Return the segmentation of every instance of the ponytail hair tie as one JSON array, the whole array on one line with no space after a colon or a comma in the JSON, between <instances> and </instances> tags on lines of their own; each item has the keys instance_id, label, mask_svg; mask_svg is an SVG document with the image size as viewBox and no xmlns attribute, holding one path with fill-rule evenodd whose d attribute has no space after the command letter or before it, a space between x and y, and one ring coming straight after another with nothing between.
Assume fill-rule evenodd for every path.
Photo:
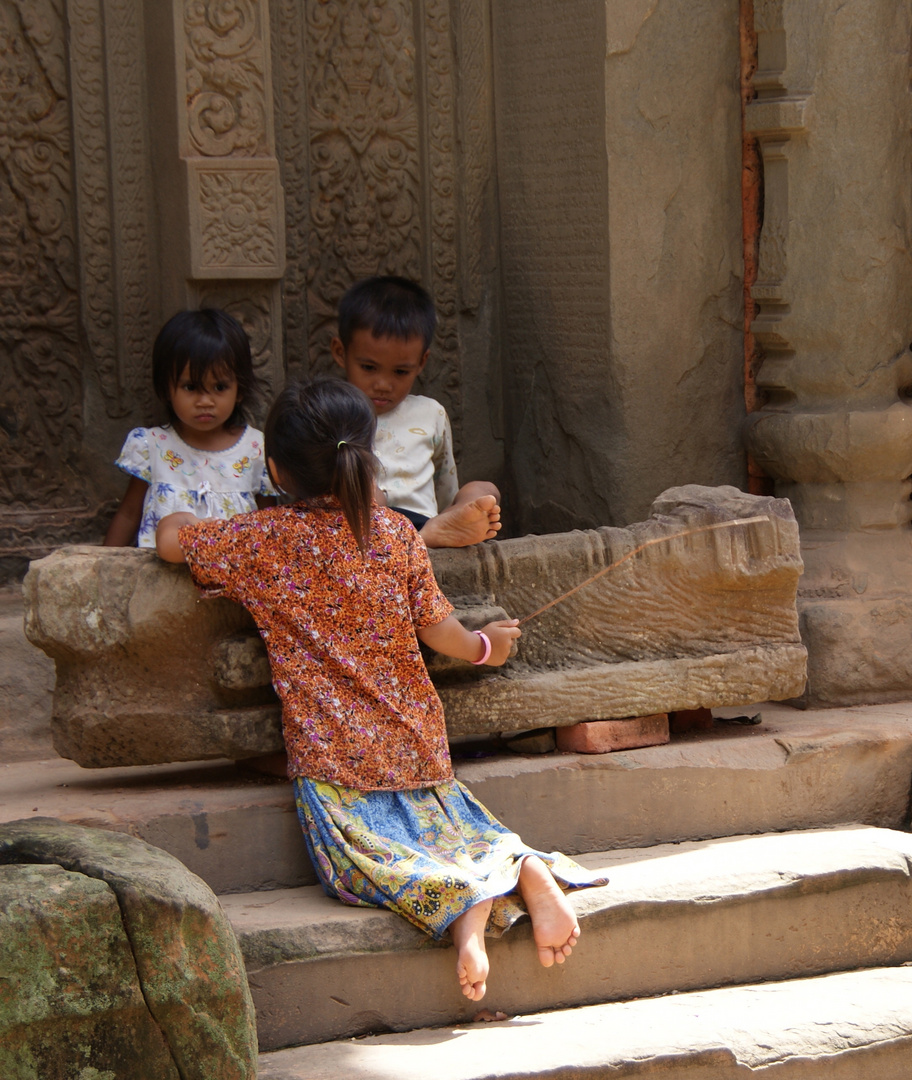
<instances>
[{"instance_id":1,"label":"ponytail hair tie","mask_svg":"<svg viewBox=\"0 0 912 1080\"><path fill-rule=\"evenodd\" d=\"M343 445L347 445L347 444L346 440L340 440L337 444L337 450L343 446Z\"/></svg>"}]
</instances>

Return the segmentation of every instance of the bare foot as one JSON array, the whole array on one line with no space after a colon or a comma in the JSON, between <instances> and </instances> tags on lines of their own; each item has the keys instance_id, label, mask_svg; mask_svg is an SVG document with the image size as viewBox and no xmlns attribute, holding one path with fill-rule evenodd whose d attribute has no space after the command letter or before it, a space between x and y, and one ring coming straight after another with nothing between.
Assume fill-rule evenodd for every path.
<instances>
[{"instance_id":1,"label":"bare foot","mask_svg":"<svg viewBox=\"0 0 912 1080\"><path fill-rule=\"evenodd\" d=\"M541 964L547 968L556 963L563 963L579 939L580 930L576 916L568 901L544 863L537 856L529 856L524 859L520 872L519 889L524 900L533 924L533 935Z\"/></svg>"},{"instance_id":2,"label":"bare foot","mask_svg":"<svg viewBox=\"0 0 912 1080\"><path fill-rule=\"evenodd\" d=\"M486 993L486 979L490 968L484 941L484 931L493 901L488 900L477 904L453 921L450 927L450 933L457 951L457 977L463 994L472 1001L479 1001Z\"/></svg>"},{"instance_id":3,"label":"bare foot","mask_svg":"<svg viewBox=\"0 0 912 1080\"><path fill-rule=\"evenodd\" d=\"M468 502L456 503L426 523L420 531L427 547L433 548L469 546L494 537L501 528L501 509L494 495L485 495Z\"/></svg>"}]
</instances>

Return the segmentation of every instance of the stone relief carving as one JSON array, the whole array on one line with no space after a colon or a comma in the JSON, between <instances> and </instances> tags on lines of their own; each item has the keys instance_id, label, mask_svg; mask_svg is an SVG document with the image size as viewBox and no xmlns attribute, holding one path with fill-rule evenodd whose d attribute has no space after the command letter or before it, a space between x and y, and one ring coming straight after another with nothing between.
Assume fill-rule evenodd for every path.
<instances>
[{"instance_id":1,"label":"stone relief carving","mask_svg":"<svg viewBox=\"0 0 912 1080\"><path fill-rule=\"evenodd\" d=\"M185 0L184 9L187 110L188 131L192 152L207 157L243 156L266 156L271 153L270 122L265 75L267 71L262 6L257 0Z\"/></svg>"},{"instance_id":2,"label":"stone relief carving","mask_svg":"<svg viewBox=\"0 0 912 1080\"><path fill-rule=\"evenodd\" d=\"M435 300L438 316L434 367L426 380L433 394L447 406L451 416L459 416L461 408L458 322L457 237L457 185L455 151L455 104L454 63L449 6L449 0L424 0L424 33L426 124L428 134L424 184L430 203L431 234L425 241L431 257L425 281ZM457 428L455 439L457 454L460 442Z\"/></svg>"},{"instance_id":3,"label":"stone relief carving","mask_svg":"<svg viewBox=\"0 0 912 1080\"><path fill-rule=\"evenodd\" d=\"M201 167L195 162L189 163L192 195L197 204L198 224L191 236L193 277L233 276L252 277L260 276L280 277L284 261L284 222L279 215L281 200L277 170L273 162L267 161L250 168L220 165L215 168Z\"/></svg>"},{"instance_id":4,"label":"stone relief carving","mask_svg":"<svg viewBox=\"0 0 912 1080\"><path fill-rule=\"evenodd\" d=\"M422 278L419 119L415 88L415 51L411 5L404 0L358 1L347 5L313 4L305 8L305 39L309 106L310 172L310 211L307 259L310 300L309 352L313 367L325 366L338 300L352 281L376 273L397 273Z\"/></svg>"},{"instance_id":5,"label":"stone relief carving","mask_svg":"<svg viewBox=\"0 0 912 1080\"><path fill-rule=\"evenodd\" d=\"M149 349L154 336L150 304L151 286L149 208L147 194L147 166L149 150L146 134L147 121L142 87L137 77L142 47L142 11L133 0L104 0L106 52L107 104L110 118L109 133L111 189L116 265L115 279L117 314L114 331L119 362L119 380L122 396L128 405L149 415L156 406L148 366ZM122 414L116 406L109 415Z\"/></svg>"},{"instance_id":6,"label":"stone relief carving","mask_svg":"<svg viewBox=\"0 0 912 1080\"><path fill-rule=\"evenodd\" d=\"M306 260L310 212L310 180L307 88L305 83L303 6L296 0L279 0L270 5L275 79L276 132L285 196L286 271L283 281L285 346L286 366L289 372L300 374L307 370L309 324L307 283L309 276Z\"/></svg>"},{"instance_id":7,"label":"stone relief carving","mask_svg":"<svg viewBox=\"0 0 912 1080\"><path fill-rule=\"evenodd\" d=\"M433 293L440 320L433 369L425 385L459 416L459 236L472 234L474 257L470 264L468 293L480 296L478 220L487 142L465 153L475 164L468 196L462 194L457 176L455 64L450 0L428 0L414 5L403 0L359 1L346 5L327 4L299 5L280 3L273 13L282 101L281 140L284 179L288 196L286 221L290 247L302 255L291 258L285 292L289 364L326 370L339 299L351 282L374 273L399 273L423 281ZM473 65L483 64L485 25L480 0L465 5L474 50L466 66L483 82ZM466 122L472 131L483 131L487 113L479 104L484 91L476 88ZM421 51L425 86L417 88L416 52ZM460 208L469 198L471 225L460 224ZM307 264L306 276L293 270L295 262Z\"/></svg>"},{"instance_id":8,"label":"stone relief carving","mask_svg":"<svg viewBox=\"0 0 912 1080\"><path fill-rule=\"evenodd\" d=\"M61 518L75 518L85 511L85 484L75 459L82 439L82 386L70 156L70 141L62 11L59 4L44 0L1 0L0 5L0 407L0 450L4 462L0 475L4 553L24 554L49 547Z\"/></svg>"},{"instance_id":9,"label":"stone relief carving","mask_svg":"<svg viewBox=\"0 0 912 1080\"><path fill-rule=\"evenodd\" d=\"M86 257L80 257L80 293L84 328L102 392L110 413L123 416L128 410L122 399L117 351L114 248L108 153L107 107L104 76L104 21L100 0L72 0L70 7L70 37L69 46L73 115L73 163L76 180L75 194L80 246Z\"/></svg>"},{"instance_id":10,"label":"stone relief carving","mask_svg":"<svg viewBox=\"0 0 912 1080\"><path fill-rule=\"evenodd\" d=\"M459 165L459 197L460 292L463 308L475 312L481 303L483 250L482 219L486 189L490 178L493 139L488 82L490 62L487 45L487 10L484 0L460 0L458 7L458 36L457 72L459 85L457 102Z\"/></svg>"},{"instance_id":11,"label":"stone relief carving","mask_svg":"<svg viewBox=\"0 0 912 1080\"><path fill-rule=\"evenodd\" d=\"M185 43L175 41L175 49L183 48L186 64L186 142L180 149L188 171L190 210L190 257L192 278L281 278L285 255L283 199L274 152L270 71L268 6L261 0L183 0Z\"/></svg>"},{"instance_id":12,"label":"stone relief carving","mask_svg":"<svg viewBox=\"0 0 912 1080\"><path fill-rule=\"evenodd\" d=\"M72 0L69 10L69 60L73 98L74 164L80 249L80 289L84 327L108 415L117 419L153 406L147 366L151 326L149 304L148 221L145 169L147 151L141 87L136 75L141 53L140 13L130 0Z\"/></svg>"}]
</instances>

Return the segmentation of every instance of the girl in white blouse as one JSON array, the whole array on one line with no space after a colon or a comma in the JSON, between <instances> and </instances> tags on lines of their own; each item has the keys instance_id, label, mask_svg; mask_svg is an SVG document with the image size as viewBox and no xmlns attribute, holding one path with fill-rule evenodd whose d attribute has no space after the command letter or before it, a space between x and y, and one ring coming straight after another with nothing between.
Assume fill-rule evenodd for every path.
<instances>
[{"instance_id":1,"label":"girl in white blouse","mask_svg":"<svg viewBox=\"0 0 912 1080\"><path fill-rule=\"evenodd\" d=\"M230 518L236 513L254 510L276 495L266 469L262 432L247 424L246 415L259 396L259 382L253 370L249 341L239 322L225 312L217 309L181 311L165 324L153 345L153 384L157 395L167 408L171 423L160 426L135 428L128 436L116 464L130 476L127 490L105 536L105 545L154 547L157 523L171 512L190 512L200 518Z\"/></svg>"}]
</instances>

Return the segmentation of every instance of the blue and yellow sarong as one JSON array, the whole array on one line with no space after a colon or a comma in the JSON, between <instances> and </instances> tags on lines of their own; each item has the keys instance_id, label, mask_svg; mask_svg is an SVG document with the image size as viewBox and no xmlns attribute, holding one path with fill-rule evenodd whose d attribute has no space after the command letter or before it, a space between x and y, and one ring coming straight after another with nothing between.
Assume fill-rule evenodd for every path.
<instances>
[{"instance_id":1,"label":"blue and yellow sarong","mask_svg":"<svg viewBox=\"0 0 912 1080\"><path fill-rule=\"evenodd\" d=\"M528 855L538 855L562 887L582 887L605 884L607 879L584 869L561 853L544 853L530 848L491 815L457 779L430 787L401 791L362 791L299 777L293 781L297 808L312 861L326 893L350 905L388 907L435 938L441 938L454 920L480 901L494 900L485 933L497 938L526 912L516 888L522 861Z\"/></svg>"}]
</instances>

